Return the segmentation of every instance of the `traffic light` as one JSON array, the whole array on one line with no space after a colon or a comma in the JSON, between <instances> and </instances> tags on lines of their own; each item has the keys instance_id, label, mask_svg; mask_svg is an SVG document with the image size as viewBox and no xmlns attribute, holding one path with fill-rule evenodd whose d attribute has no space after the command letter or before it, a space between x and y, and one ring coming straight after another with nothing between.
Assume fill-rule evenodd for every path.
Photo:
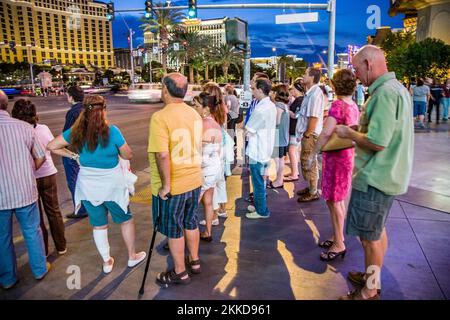
<instances>
[{"instance_id":1,"label":"traffic light","mask_svg":"<svg viewBox=\"0 0 450 320\"><path fill-rule=\"evenodd\" d=\"M146 2L145 0L145 18L147 19L151 19L153 16L153 4L151 0L147 0Z\"/></svg>"},{"instance_id":2,"label":"traffic light","mask_svg":"<svg viewBox=\"0 0 450 320\"><path fill-rule=\"evenodd\" d=\"M114 19L114 4L112 2L108 2L110 3L107 3L107 12L106 16L109 21L113 21Z\"/></svg>"},{"instance_id":3,"label":"traffic light","mask_svg":"<svg viewBox=\"0 0 450 320\"><path fill-rule=\"evenodd\" d=\"M197 17L197 5L196 0L189 0L188 11L188 18L191 19L196 19Z\"/></svg>"},{"instance_id":4,"label":"traffic light","mask_svg":"<svg viewBox=\"0 0 450 320\"><path fill-rule=\"evenodd\" d=\"M248 27L247 22L238 18L230 19L225 21L226 37L226 42L232 46L241 45L241 44L246 45L247 41Z\"/></svg>"},{"instance_id":5,"label":"traffic light","mask_svg":"<svg viewBox=\"0 0 450 320\"><path fill-rule=\"evenodd\" d=\"M15 48L16 44L15 41L10 41L9 44L10 50L14 53L16 53L16 49Z\"/></svg>"}]
</instances>

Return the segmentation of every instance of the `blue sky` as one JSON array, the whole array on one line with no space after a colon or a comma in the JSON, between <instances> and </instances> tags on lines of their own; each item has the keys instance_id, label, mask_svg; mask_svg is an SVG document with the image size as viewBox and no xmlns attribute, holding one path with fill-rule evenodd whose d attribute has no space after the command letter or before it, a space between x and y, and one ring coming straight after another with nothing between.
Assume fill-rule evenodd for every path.
<instances>
[{"instance_id":1,"label":"blue sky","mask_svg":"<svg viewBox=\"0 0 450 320\"><path fill-rule=\"evenodd\" d=\"M302 13L309 10L276 9L215 10L207 9L202 10L198 9L198 17L202 19L229 17L238 17L248 21L251 43L252 57L261 57L273 55L272 48L277 47L277 54L295 54L310 62L318 61L322 58L326 59L322 51L327 48L329 15L325 10L319 10L319 22L311 23L280 25L275 25L275 16L279 14ZM388 16L389 0L337 0L336 33L336 53L345 52L348 44L362 45L366 43L367 36L375 34L376 30L369 29L366 23L371 15L367 10L369 6L374 5L379 6L381 14L380 25L395 28L401 28L403 15L392 17ZM198 0L197 4L272 3L326 3L326 0L280 0ZM121 17L117 13L113 24L114 48L127 47L127 30ZM139 28L139 19L144 13L132 13L121 14L131 28L135 29L134 44L137 45L143 42L143 36ZM144 9L144 0L114 0L115 9ZM187 5L188 0L174 0L171 5Z\"/></svg>"}]
</instances>

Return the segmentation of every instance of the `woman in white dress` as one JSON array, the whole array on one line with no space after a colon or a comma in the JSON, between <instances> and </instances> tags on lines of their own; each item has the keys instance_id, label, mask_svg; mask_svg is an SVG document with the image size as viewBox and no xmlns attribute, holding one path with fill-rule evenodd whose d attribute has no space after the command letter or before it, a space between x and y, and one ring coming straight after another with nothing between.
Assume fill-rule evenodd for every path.
<instances>
[{"instance_id":1,"label":"woman in white dress","mask_svg":"<svg viewBox=\"0 0 450 320\"><path fill-rule=\"evenodd\" d=\"M208 242L212 242L213 199L214 190L223 173L223 164L221 159L222 147L222 133L221 128L216 119L220 119L223 115L222 110L218 104L214 96L206 92L202 92L193 99L194 107L198 113L202 116L203 122L202 153L202 168L204 180L201 191L200 199L204 207L206 230L200 235L200 239Z\"/></svg>"}]
</instances>

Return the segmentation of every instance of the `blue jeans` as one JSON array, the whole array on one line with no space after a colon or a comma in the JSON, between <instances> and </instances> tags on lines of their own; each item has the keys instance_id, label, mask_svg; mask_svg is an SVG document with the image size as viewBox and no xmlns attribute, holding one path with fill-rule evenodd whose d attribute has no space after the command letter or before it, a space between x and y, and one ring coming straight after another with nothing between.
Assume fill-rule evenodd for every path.
<instances>
[{"instance_id":1,"label":"blue jeans","mask_svg":"<svg viewBox=\"0 0 450 320\"><path fill-rule=\"evenodd\" d=\"M441 98L441 103L443 106L443 119L448 119L449 114L450 98Z\"/></svg>"},{"instance_id":2,"label":"blue jeans","mask_svg":"<svg viewBox=\"0 0 450 320\"><path fill-rule=\"evenodd\" d=\"M13 241L12 224L13 226L12 216L14 212L20 226L26 245L28 251L30 267L35 278L40 278L47 272L45 251L42 233L40 226L40 217L37 202L28 206L16 209L0 210L0 284L4 286L9 286L17 281L17 264Z\"/></svg>"},{"instance_id":3,"label":"blue jeans","mask_svg":"<svg viewBox=\"0 0 450 320\"><path fill-rule=\"evenodd\" d=\"M64 157L63 156L62 160L65 172L67 184L72 196L72 200L75 209L75 204L74 199L76 183L79 170L79 166L77 162L71 159ZM82 214L86 214L86 210L82 204L81 207L77 214L79 215Z\"/></svg>"},{"instance_id":4,"label":"blue jeans","mask_svg":"<svg viewBox=\"0 0 450 320\"><path fill-rule=\"evenodd\" d=\"M257 213L262 216L269 216L271 211L267 208L266 197L266 183L264 179L264 173L268 166L268 163L263 163L257 162L251 159L250 160L250 171L253 188L254 202Z\"/></svg>"}]
</instances>

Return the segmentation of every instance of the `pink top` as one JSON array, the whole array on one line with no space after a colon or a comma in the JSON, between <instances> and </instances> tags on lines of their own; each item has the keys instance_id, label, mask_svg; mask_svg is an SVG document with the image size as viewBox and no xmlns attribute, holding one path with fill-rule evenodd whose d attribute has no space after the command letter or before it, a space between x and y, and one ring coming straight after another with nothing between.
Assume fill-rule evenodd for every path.
<instances>
[{"instance_id":1,"label":"pink top","mask_svg":"<svg viewBox=\"0 0 450 320\"><path fill-rule=\"evenodd\" d=\"M46 150L45 152L46 160L42 166L36 171L35 170L35 175L36 179L50 176L57 173L57 170L53 162L50 151ZM54 139L54 137L49 128L45 125L37 124L35 128L35 132L38 139L44 148L48 145L48 143Z\"/></svg>"}]
</instances>

